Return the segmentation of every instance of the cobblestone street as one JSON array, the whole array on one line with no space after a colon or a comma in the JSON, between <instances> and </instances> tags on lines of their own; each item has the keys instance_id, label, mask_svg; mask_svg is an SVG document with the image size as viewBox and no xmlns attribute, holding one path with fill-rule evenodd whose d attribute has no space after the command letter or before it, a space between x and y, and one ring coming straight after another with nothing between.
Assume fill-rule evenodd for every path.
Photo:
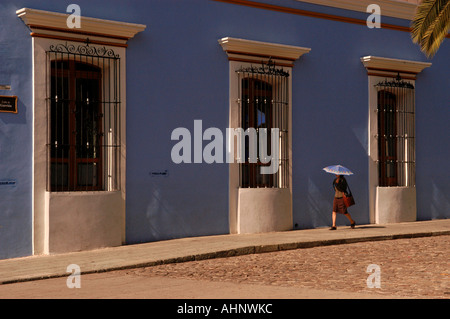
<instances>
[{"instance_id":1,"label":"cobblestone street","mask_svg":"<svg viewBox=\"0 0 450 319\"><path fill-rule=\"evenodd\" d=\"M268 285L287 287L298 287L342 291L343 295L348 292L370 292L379 295L390 295L409 298L450 298L450 236L437 236L431 237L390 240L318 247L241 256L163 265L125 271L130 275L148 277L159 276L210 281ZM365 272L370 264L377 264L380 268L381 288L367 288L367 279L372 273Z\"/></svg>"},{"instance_id":2,"label":"cobblestone street","mask_svg":"<svg viewBox=\"0 0 450 319\"><path fill-rule=\"evenodd\" d=\"M378 226L359 226L356 231L341 226L334 232L323 229L236 236L210 236L198 238L187 238L68 254L20 258L0 261L0 277L4 283L0 285L0 299L7 298L83 298L196 299L355 299L414 298L450 299L450 223L446 220L432 221ZM81 276L69 275L68 265L77 264L82 272ZM78 290L68 285L76 279L80 280ZM376 265L378 272L368 272L368 265ZM378 288L369 288L368 283L377 285L376 276L380 279ZM235 256L222 258L218 256Z\"/></svg>"}]
</instances>

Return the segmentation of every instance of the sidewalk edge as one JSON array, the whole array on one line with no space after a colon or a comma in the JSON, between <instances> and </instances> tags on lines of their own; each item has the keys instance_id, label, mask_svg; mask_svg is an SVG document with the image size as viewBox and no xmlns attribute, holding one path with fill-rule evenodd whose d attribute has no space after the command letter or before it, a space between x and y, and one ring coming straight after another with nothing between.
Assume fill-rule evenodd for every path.
<instances>
[{"instance_id":1,"label":"sidewalk edge","mask_svg":"<svg viewBox=\"0 0 450 319\"><path fill-rule=\"evenodd\" d=\"M413 233L407 233L362 237L358 237L339 239L330 239L296 242L290 242L279 244L271 244L255 246L247 246L219 251L209 252L193 255L189 255L147 262L141 263L131 263L127 265L110 266L87 271L81 271L81 275L114 271L120 270L150 267L165 264L177 263L229 257L289 250L310 248L322 246L326 246L348 244L363 242L414 238L450 235L450 230L444 230L442 231L436 231ZM46 275L23 277L5 280L0 283L2 285L55 278L67 277L71 274L65 272Z\"/></svg>"}]
</instances>

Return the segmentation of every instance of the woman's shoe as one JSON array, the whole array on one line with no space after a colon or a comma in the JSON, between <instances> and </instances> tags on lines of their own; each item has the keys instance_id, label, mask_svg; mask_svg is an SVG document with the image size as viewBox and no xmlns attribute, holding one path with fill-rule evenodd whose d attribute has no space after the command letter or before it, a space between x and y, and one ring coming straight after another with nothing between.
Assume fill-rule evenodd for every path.
<instances>
[{"instance_id":1,"label":"woman's shoe","mask_svg":"<svg viewBox=\"0 0 450 319\"><path fill-rule=\"evenodd\" d=\"M356 224L356 222L354 222L351 224L351 228L354 229Z\"/></svg>"},{"instance_id":2,"label":"woman's shoe","mask_svg":"<svg viewBox=\"0 0 450 319\"><path fill-rule=\"evenodd\" d=\"M336 230L336 228L337 227L333 226L328 230Z\"/></svg>"}]
</instances>

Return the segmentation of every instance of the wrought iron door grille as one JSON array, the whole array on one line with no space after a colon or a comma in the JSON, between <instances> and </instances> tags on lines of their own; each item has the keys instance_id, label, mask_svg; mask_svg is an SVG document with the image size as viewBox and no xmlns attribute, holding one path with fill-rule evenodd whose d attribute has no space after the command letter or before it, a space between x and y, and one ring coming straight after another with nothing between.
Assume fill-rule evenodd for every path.
<instances>
[{"instance_id":1,"label":"wrought iron door grille","mask_svg":"<svg viewBox=\"0 0 450 319\"><path fill-rule=\"evenodd\" d=\"M378 102L377 110L378 116L378 160L379 182L379 186L415 186L415 107L414 86L410 83L403 81L398 75L397 78L390 81L385 80L376 85Z\"/></svg>"},{"instance_id":2,"label":"wrought iron door grille","mask_svg":"<svg viewBox=\"0 0 450 319\"><path fill-rule=\"evenodd\" d=\"M270 61L258 67L242 67L236 71L238 79L238 112L240 127L244 130L255 128L257 138L255 150L257 158L255 162L251 160L250 145L251 141L249 137L245 137L245 157L239 167L240 188L256 188L260 187L271 188L285 188L289 187L289 143L288 139L289 109L289 73L282 68L278 68ZM261 162L259 147L259 138L261 129L267 129L267 155L271 154L273 159L274 151L278 153L277 171L273 174L261 174L261 167L270 166L272 162L266 163ZM279 128L278 142L279 150L271 149L271 128Z\"/></svg>"},{"instance_id":3,"label":"wrought iron door grille","mask_svg":"<svg viewBox=\"0 0 450 319\"><path fill-rule=\"evenodd\" d=\"M47 191L111 191L120 189L120 163L121 115L120 108L121 104L120 87L120 58L113 50L102 47L91 46L87 43L81 45L65 44L51 45L46 53L46 61L47 79L46 83L48 128L47 133Z\"/></svg>"}]
</instances>

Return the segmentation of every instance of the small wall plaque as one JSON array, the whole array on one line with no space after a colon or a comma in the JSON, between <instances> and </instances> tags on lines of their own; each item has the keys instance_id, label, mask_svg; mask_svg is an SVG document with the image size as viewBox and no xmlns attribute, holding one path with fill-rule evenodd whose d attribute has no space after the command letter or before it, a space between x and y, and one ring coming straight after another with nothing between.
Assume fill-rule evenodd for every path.
<instances>
[{"instance_id":1,"label":"small wall plaque","mask_svg":"<svg viewBox=\"0 0 450 319\"><path fill-rule=\"evenodd\" d=\"M165 171L154 171L150 172L150 176L155 177L168 177L169 173L168 170L163 170Z\"/></svg>"},{"instance_id":2,"label":"small wall plaque","mask_svg":"<svg viewBox=\"0 0 450 319\"><path fill-rule=\"evenodd\" d=\"M17 113L17 96L0 96L0 112Z\"/></svg>"},{"instance_id":3,"label":"small wall plaque","mask_svg":"<svg viewBox=\"0 0 450 319\"><path fill-rule=\"evenodd\" d=\"M0 187L15 187L16 185L16 180L13 180L9 179L7 180L0 180Z\"/></svg>"}]
</instances>

